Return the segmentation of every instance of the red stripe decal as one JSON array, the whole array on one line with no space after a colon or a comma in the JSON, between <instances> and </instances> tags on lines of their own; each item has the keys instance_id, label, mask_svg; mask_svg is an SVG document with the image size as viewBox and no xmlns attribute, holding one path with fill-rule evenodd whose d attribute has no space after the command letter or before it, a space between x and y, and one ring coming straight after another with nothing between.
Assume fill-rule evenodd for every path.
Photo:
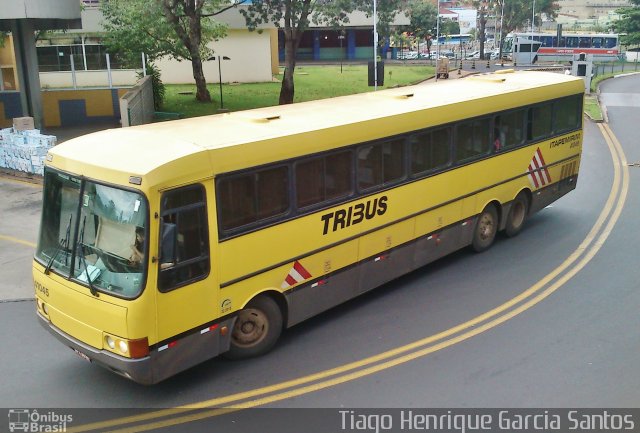
<instances>
[{"instance_id":1,"label":"red stripe decal","mask_svg":"<svg viewBox=\"0 0 640 433\"><path fill-rule=\"evenodd\" d=\"M297 260L294 264L294 268L305 280L311 277L311 275Z\"/></svg>"}]
</instances>

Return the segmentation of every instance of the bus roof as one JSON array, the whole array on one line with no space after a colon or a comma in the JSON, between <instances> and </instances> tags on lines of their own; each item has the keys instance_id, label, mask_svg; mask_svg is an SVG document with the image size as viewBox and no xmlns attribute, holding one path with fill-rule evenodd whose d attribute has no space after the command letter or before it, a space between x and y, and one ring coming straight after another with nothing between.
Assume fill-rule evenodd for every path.
<instances>
[{"instance_id":1,"label":"bus roof","mask_svg":"<svg viewBox=\"0 0 640 433\"><path fill-rule=\"evenodd\" d=\"M512 73L502 72L478 75L459 80L441 81L432 85L418 85L321 100L214 115L101 131L67 141L50 150L50 165L72 173L126 185L130 176L148 177L146 186L168 184L184 179L205 178L220 173L289 158L374 139L507 109L516 101L514 94L519 93L517 101L525 104L582 92L583 79L550 72L521 71ZM496 95L489 104L482 99ZM172 168L159 174L161 167ZM172 180L166 178L167 171L172 173ZM331 127L333 134L322 133ZM274 140L283 144L274 148ZM413 116L402 116L408 113L417 113Z\"/></svg>"}]
</instances>

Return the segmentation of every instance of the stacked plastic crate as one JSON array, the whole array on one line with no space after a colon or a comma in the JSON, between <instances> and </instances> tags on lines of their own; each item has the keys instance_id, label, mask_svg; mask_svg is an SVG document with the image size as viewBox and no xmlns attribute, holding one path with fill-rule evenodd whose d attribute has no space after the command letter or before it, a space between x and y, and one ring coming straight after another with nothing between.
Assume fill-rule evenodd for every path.
<instances>
[{"instance_id":1,"label":"stacked plastic crate","mask_svg":"<svg viewBox=\"0 0 640 433\"><path fill-rule=\"evenodd\" d=\"M22 130L17 130L13 128L0 129L0 167L30 173L43 175L44 163L48 150L56 144L56 136L42 135L38 129Z\"/></svg>"}]
</instances>

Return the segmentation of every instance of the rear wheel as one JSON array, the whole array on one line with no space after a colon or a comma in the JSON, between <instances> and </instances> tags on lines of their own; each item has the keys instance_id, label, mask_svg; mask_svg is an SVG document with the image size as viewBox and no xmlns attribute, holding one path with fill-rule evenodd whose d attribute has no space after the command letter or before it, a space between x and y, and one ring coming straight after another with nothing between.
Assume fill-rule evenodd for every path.
<instances>
[{"instance_id":1,"label":"rear wheel","mask_svg":"<svg viewBox=\"0 0 640 433\"><path fill-rule=\"evenodd\" d=\"M495 206L489 204L482 212L478 218L475 228L473 238L472 247L477 252L482 252L488 249L492 245L496 235L498 227L498 214Z\"/></svg>"},{"instance_id":2,"label":"rear wheel","mask_svg":"<svg viewBox=\"0 0 640 433\"><path fill-rule=\"evenodd\" d=\"M510 237L513 237L519 234L523 227L527 217L529 209L529 202L525 193L522 192L517 195L512 204L507 219L505 229L505 234Z\"/></svg>"},{"instance_id":3,"label":"rear wheel","mask_svg":"<svg viewBox=\"0 0 640 433\"><path fill-rule=\"evenodd\" d=\"M258 296L248 303L245 308L239 312L231 336L231 342L229 351L225 353L225 357L232 359L243 359L258 356L267 353L275 344L281 334L283 322L282 313L276 302L271 298L267 296Z\"/></svg>"}]
</instances>

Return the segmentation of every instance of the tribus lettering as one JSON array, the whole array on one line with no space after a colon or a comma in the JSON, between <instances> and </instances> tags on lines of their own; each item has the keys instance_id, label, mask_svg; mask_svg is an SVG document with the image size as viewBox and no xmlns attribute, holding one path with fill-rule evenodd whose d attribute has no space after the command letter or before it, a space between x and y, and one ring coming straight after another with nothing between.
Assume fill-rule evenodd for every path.
<instances>
[{"instance_id":1,"label":"tribus lettering","mask_svg":"<svg viewBox=\"0 0 640 433\"><path fill-rule=\"evenodd\" d=\"M387 196L383 196L366 202L356 204L345 209L340 209L334 212L322 215L321 219L324 223L323 235L326 235L330 230L334 232L340 229L354 225L373 218L377 215L383 215L387 209Z\"/></svg>"}]
</instances>

